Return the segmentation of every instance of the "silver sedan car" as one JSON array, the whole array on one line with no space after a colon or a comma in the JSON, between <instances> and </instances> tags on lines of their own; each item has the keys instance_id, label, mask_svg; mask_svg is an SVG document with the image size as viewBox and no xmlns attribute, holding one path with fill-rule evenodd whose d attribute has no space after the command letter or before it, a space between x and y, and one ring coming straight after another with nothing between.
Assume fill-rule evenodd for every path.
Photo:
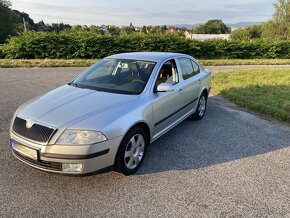
<instances>
[{"instance_id":1,"label":"silver sedan car","mask_svg":"<svg viewBox=\"0 0 290 218\"><path fill-rule=\"evenodd\" d=\"M26 164L37 169L53 173L81 175L113 169L126 175L134 174L140 167L145 157L148 145L157 139L184 120L190 117L197 120L202 119L205 114L211 85L211 72L199 64L195 59L188 55L171 53L144 53L131 53L114 55L100 60L85 71L72 81L48 93L31 100L20 106L15 113L11 123L10 132L10 144L15 157Z\"/></svg>"}]
</instances>

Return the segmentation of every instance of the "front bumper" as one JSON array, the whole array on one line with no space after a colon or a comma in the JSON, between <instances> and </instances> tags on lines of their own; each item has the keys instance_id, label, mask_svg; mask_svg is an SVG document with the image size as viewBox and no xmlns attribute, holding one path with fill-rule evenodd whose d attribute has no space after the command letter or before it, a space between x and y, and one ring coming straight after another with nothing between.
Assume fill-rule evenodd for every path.
<instances>
[{"instance_id":1,"label":"front bumper","mask_svg":"<svg viewBox=\"0 0 290 218\"><path fill-rule=\"evenodd\" d=\"M14 156L21 161L30 166L43 171L62 174L69 174L78 175L89 174L113 166L115 161L116 154L123 136L100 143L92 145L40 145L23 138L17 135L12 132L10 142ZM69 171L66 166L79 166L77 171Z\"/></svg>"}]
</instances>

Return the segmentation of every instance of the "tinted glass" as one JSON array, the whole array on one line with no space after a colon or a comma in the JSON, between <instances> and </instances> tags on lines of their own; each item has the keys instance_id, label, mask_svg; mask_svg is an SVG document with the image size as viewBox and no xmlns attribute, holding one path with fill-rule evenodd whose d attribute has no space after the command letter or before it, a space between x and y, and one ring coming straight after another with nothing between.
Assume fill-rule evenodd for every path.
<instances>
[{"instance_id":1,"label":"tinted glass","mask_svg":"<svg viewBox=\"0 0 290 218\"><path fill-rule=\"evenodd\" d=\"M195 75L196 74L200 73L200 70L199 66L196 62L192 61L191 61L194 71Z\"/></svg>"},{"instance_id":2,"label":"tinted glass","mask_svg":"<svg viewBox=\"0 0 290 218\"><path fill-rule=\"evenodd\" d=\"M101 91L114 93L127 94L140 94L144 89L153 70L156 63L152 62L135 60L111 59L104 59L99 62L89 69L71 84L81 88L86 88Z\"/></svg>"},{"instance_id":3,"label":"tinted glass","mask_svg":"<svg viewBox=\"0 0 290 218\"><path fill-rule=\"evenodd\" d=\"M195 63L189 59L187 58L178 58L178 62L181 68L183 79L185 80L190 78L197 74L199 71L199 66Z\"/></svg>"}]
</instances>

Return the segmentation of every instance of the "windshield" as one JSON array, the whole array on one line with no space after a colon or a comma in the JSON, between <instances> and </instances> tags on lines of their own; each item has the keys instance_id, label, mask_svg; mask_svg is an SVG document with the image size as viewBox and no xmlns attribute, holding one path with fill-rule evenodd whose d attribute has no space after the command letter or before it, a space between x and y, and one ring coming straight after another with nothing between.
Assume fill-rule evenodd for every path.
<instances>
[{"instance_id":1,"label":"windshield","mask_svg":"<svg viewBox=\"0 0 290 218\"><path fill-rule=\"evenodd\" d=\"M145 87L153 70L156 63L152 62L136 60L112 59L103 59L88 70L74 81L70 84L77 87L84 88L107 92L125 94L132 94L137 95L141 94Z\"/></svg>"}]
</instances>

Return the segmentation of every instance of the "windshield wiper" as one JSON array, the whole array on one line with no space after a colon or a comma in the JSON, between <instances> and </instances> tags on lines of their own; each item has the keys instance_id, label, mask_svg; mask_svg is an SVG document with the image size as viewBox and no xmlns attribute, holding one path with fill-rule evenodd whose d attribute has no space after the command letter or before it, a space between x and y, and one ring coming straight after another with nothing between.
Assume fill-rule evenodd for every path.
<instances>
[{"instance_id":1,"label":"windshield wiper","mask_svg":"<svg viewBox=\"0 0 290 218\"><path fill-rule=\"evenodd\" d=\"M67 84L72 86L76 87L79 87L77 83L71 82Z\"/></svg>"}]
</instances>

